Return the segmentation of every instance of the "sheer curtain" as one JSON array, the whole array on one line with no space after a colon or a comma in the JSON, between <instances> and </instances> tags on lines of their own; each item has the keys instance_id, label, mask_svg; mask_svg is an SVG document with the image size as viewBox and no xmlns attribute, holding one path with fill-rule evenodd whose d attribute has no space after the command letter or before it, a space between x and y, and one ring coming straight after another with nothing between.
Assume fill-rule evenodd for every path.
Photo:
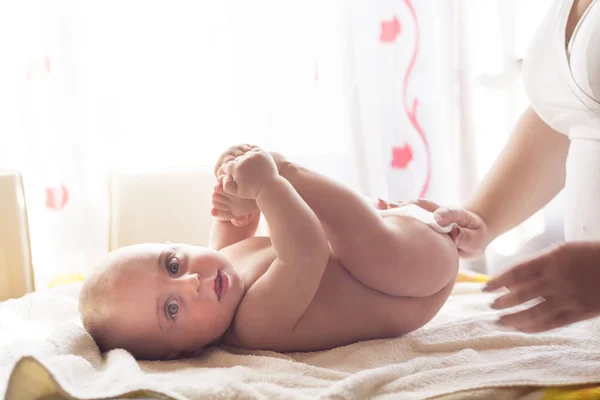
<instances>
[{"instance_id":1,"label":"sheer curtain","mask_svg":"<svg viewBox=\"0 0 600 400\"><path fill-rule=\"evenodd\" d=\"M489 169L506 142L519 116L529 104L523 88L521 73L521 63L533 34L554 0L435 0L424 2L405 0L390 0L366 3L357 0L349 2L352 30L348 38L353 41L356 54L353 62L360 103L361 125L353 128L363 130L365 141L365 168L368 172L366 191L398 199L428 196L442 204L457 205L463 204ZM561 195L522 224L494 241L481 259L463 263L466 268L494 274L536 251L562 239ZM380 34L378 46L364 38L373 38L376 25ZM378 132L371 136L365 132Z\"/></svg>"},{"instance_id":2,"label":"sheer curtain","mask_svg":"<svg viewBox=\"0 0 600 400\"><path fill-rule=\"evenodd\" d=\"M515 39L527 36L516 29L532 23L529 19L513 24L511 12L528 7L541 18L544 12L512 0L383 0L375 2L331 0L283 1L278 0L203 2L114 1L35 0L18 2L0 2L0 36L0 64L0 168L20 169L25 179L37 287L45 287L52 278L63 273L84 273L105 254L108 247L106 172L114 168L158 168L187 165L211 165L221 150L235 142L257 143L281 152L368 195L396 199L429 197L446 204L461 204L488 167L515 122L519 93L518 50ZM536 231L531 223L513 238L506 254L515 254L514 244Z\"/></svg>"},{"instance_id":3,"label":"sheer curtain","mask_svg":"<svg viewBox=\"0 0 600 400\"><path fill-rule=\"evenodd\" d=\"M341 0L292 2L268 1L183 2L133 1L81 2L80 1L41 1L0 2L0 71L0 168L13 168L23 172L29 213L36 287L44 287L57 275L68 273L84 274L107 252L107 213L106 172L114 168L158 168L187 165L211 165L221 151L233 143L248 142L277 150L358 189L355 148L350 132L345 85L346 56L344 44L346 28Z\"/></svg>"},{"instance_id":4,"label":"sheer curtain","mask_svg":"<svg viewBox=\"0 0 600 400\"><path fill-rule=\"evenodd\" d=\"M346 2L349 25L348 41L353 52L350 64L352 68L348 81L349 87L355 88L352 106L361 119L350 126L363 134L357 137L363 141L363 186L366 193L393 199L406 199L420 197L430 197L445 203L459 201L458 177L459 123L458 117L459 99L455 76L456 52L458 41L454 16L454 6L445 0L420 1L406 0L389 0L374 2L353 0Z\"/></svg>"}]
</instances>

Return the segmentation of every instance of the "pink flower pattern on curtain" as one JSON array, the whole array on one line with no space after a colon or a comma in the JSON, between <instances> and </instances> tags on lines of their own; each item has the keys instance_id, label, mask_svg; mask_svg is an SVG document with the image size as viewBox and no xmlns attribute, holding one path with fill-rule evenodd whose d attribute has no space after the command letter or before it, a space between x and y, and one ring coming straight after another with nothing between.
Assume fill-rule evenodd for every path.
<instances>
[{"instance_id":1,"label":"pink flower pattern on curtain","mask_svg":"<svg viewBox=\"0 0 600 400\"><path fill-rule=\"evenodd\" d=\"M383 45L396 46L395 51L406 53L410 52L409 64L404 67L402 85L402 108L410 125L402 128L399 135L394 135L394 143L391 148L391 169L407 170L411 168L411 164L414 160L412 143L419 139L424 147L426 159L423 164L413 167L425 171L423 181L415 183L419 185L418 197L424 197L428 194L431 178L431 152L428 139L419 121L417 113L420 100L416 96L410 102L408 93L410 89L412 75L419 55L420 45L420 27L417 12L411 0L402 0L403 5L409 11L405 18L410 18L414 31L412 49L404 45L398 45L397 40L402 31L402 26L396 14L389 20L381 20L381 31L379 39ZM415 132L418 136L410 135ZM394 71L397 75L401 71ZM389 183L393 185L394 181Z\"/></svg>"}]
</instances>

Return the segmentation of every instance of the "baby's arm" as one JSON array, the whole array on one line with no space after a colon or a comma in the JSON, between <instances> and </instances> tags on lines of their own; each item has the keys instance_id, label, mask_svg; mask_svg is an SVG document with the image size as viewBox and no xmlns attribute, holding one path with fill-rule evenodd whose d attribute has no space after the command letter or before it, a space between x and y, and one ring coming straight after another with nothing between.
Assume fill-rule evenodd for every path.
<instances>
[{"instance_id":1,"label":"baby's arm","mask_svg":"<svg viewBox=\"0 0 600 400\"><path fill-rule=\"evenodd\" d=\"M247 153L248 157L256 160L240 160L225 167L226 175L231 176L239 192L233 193L251 193L247 189L251 184L260 185L260 189L253 192L258 206L269 225L272 244L277 257L268 270L248 291L239 307L234 327L243 326L243 332L238 332L242 340L245 336L255 343L274 329L292 332L300 319L312 301L318 289L329 258L329 247L319 219L287 180L279 175L274 162L266 152L260 150ZM253 168L252 162L259 167Z\"/></svg>"}]
</instances>

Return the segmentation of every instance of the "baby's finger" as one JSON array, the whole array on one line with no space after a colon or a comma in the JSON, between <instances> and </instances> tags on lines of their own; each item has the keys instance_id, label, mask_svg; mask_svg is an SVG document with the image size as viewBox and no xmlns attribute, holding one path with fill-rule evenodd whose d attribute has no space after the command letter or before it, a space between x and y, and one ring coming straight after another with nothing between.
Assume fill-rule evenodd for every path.
<instances>
[{"instance_id":1,"label":"baby's finger","mask_svg":"<svg viewBox=\"0 0 600 400\"><path fill-rule=\"evenodd\" d=\"M389 202L386 201L380 198L377 199L376 207L377 209L382 210L386 210L390 208Z\"/></svg>"},{"instance_id":2,"label":"baby's finger","mask_svg":"<svg viewBox=\"0 0 600 400\"><path fill-rule=\"evenodd\" d=\"M225 193L227 194L236 195L238 187L236 183L231 175L226 175L226 176L223 181L223 188Z\"/></svg>"},{"instance_id":3,"label":"baby's finger","mask_svg":"<svg viewBox=\"0 0 600 400\"><path fill-rule=\"evenodd\" d=\"M470 214L461 209L457 209L444 207L441 207L434 211L434 217L436 221L440 226L445 226L455 222L458 226L467 228L472 227L473 223L472 218Z\"/></svg>"},{"instance_id":4,"label":"baby's finger","mask_svg":"<svg viewBox=\"0 0 600 400\"><path fill-rule=\"evenodd\" d=\"M233 175L233 173L235 169L235 160L230 160L232 161L229 161L222 166L222 173L225 175L229 175L229 176Z\"/></svg>"},{"instance_id":5,"label":"baby's finger","mask_svg":"<svg viewBox=\"0 0 600 400\"><path fill-rule=\"evenodd\" d=\"M242 154L244 154L249 151L256 147L248 144L244 144L240 146L240 147L243 152Z\"/></svg>"},{"instance_id":6,"label":"baby's finger","mask_svg":"<svg viewBox=\"0 0 600 400\"><path fill-rule=\"evenodd\" d=\"M217 167L216 165L215 175L218 176L222 175L223 173L222 171L223 167L226 163L235 159L235 156L231 155L226 155L220 160L219 161Z\"/></svg>"}]
</instances>

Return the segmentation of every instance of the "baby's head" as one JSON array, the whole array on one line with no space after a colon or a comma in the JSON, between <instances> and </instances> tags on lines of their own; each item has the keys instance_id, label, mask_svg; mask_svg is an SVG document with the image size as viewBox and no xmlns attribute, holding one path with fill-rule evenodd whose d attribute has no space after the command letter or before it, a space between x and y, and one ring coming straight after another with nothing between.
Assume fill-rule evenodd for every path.
<instances>
[{"instance_id":1,"label":"baby's head","mask_svg":"<svg viewBox=\"0 0 600 400\"><path fill-rule=\"evenodd\" d=\"M84 326L95 340L102 351L118 348L126 349L139 359L162 359L173 358L186 354L197 354L207 345L219 340L229 327L244 293L243 281L226 258L218 252L202 247L179 244L142 244L118 249L110 253L107 258L84 282L79 299L79 308Z\"/></svg>"}]
</instances>

